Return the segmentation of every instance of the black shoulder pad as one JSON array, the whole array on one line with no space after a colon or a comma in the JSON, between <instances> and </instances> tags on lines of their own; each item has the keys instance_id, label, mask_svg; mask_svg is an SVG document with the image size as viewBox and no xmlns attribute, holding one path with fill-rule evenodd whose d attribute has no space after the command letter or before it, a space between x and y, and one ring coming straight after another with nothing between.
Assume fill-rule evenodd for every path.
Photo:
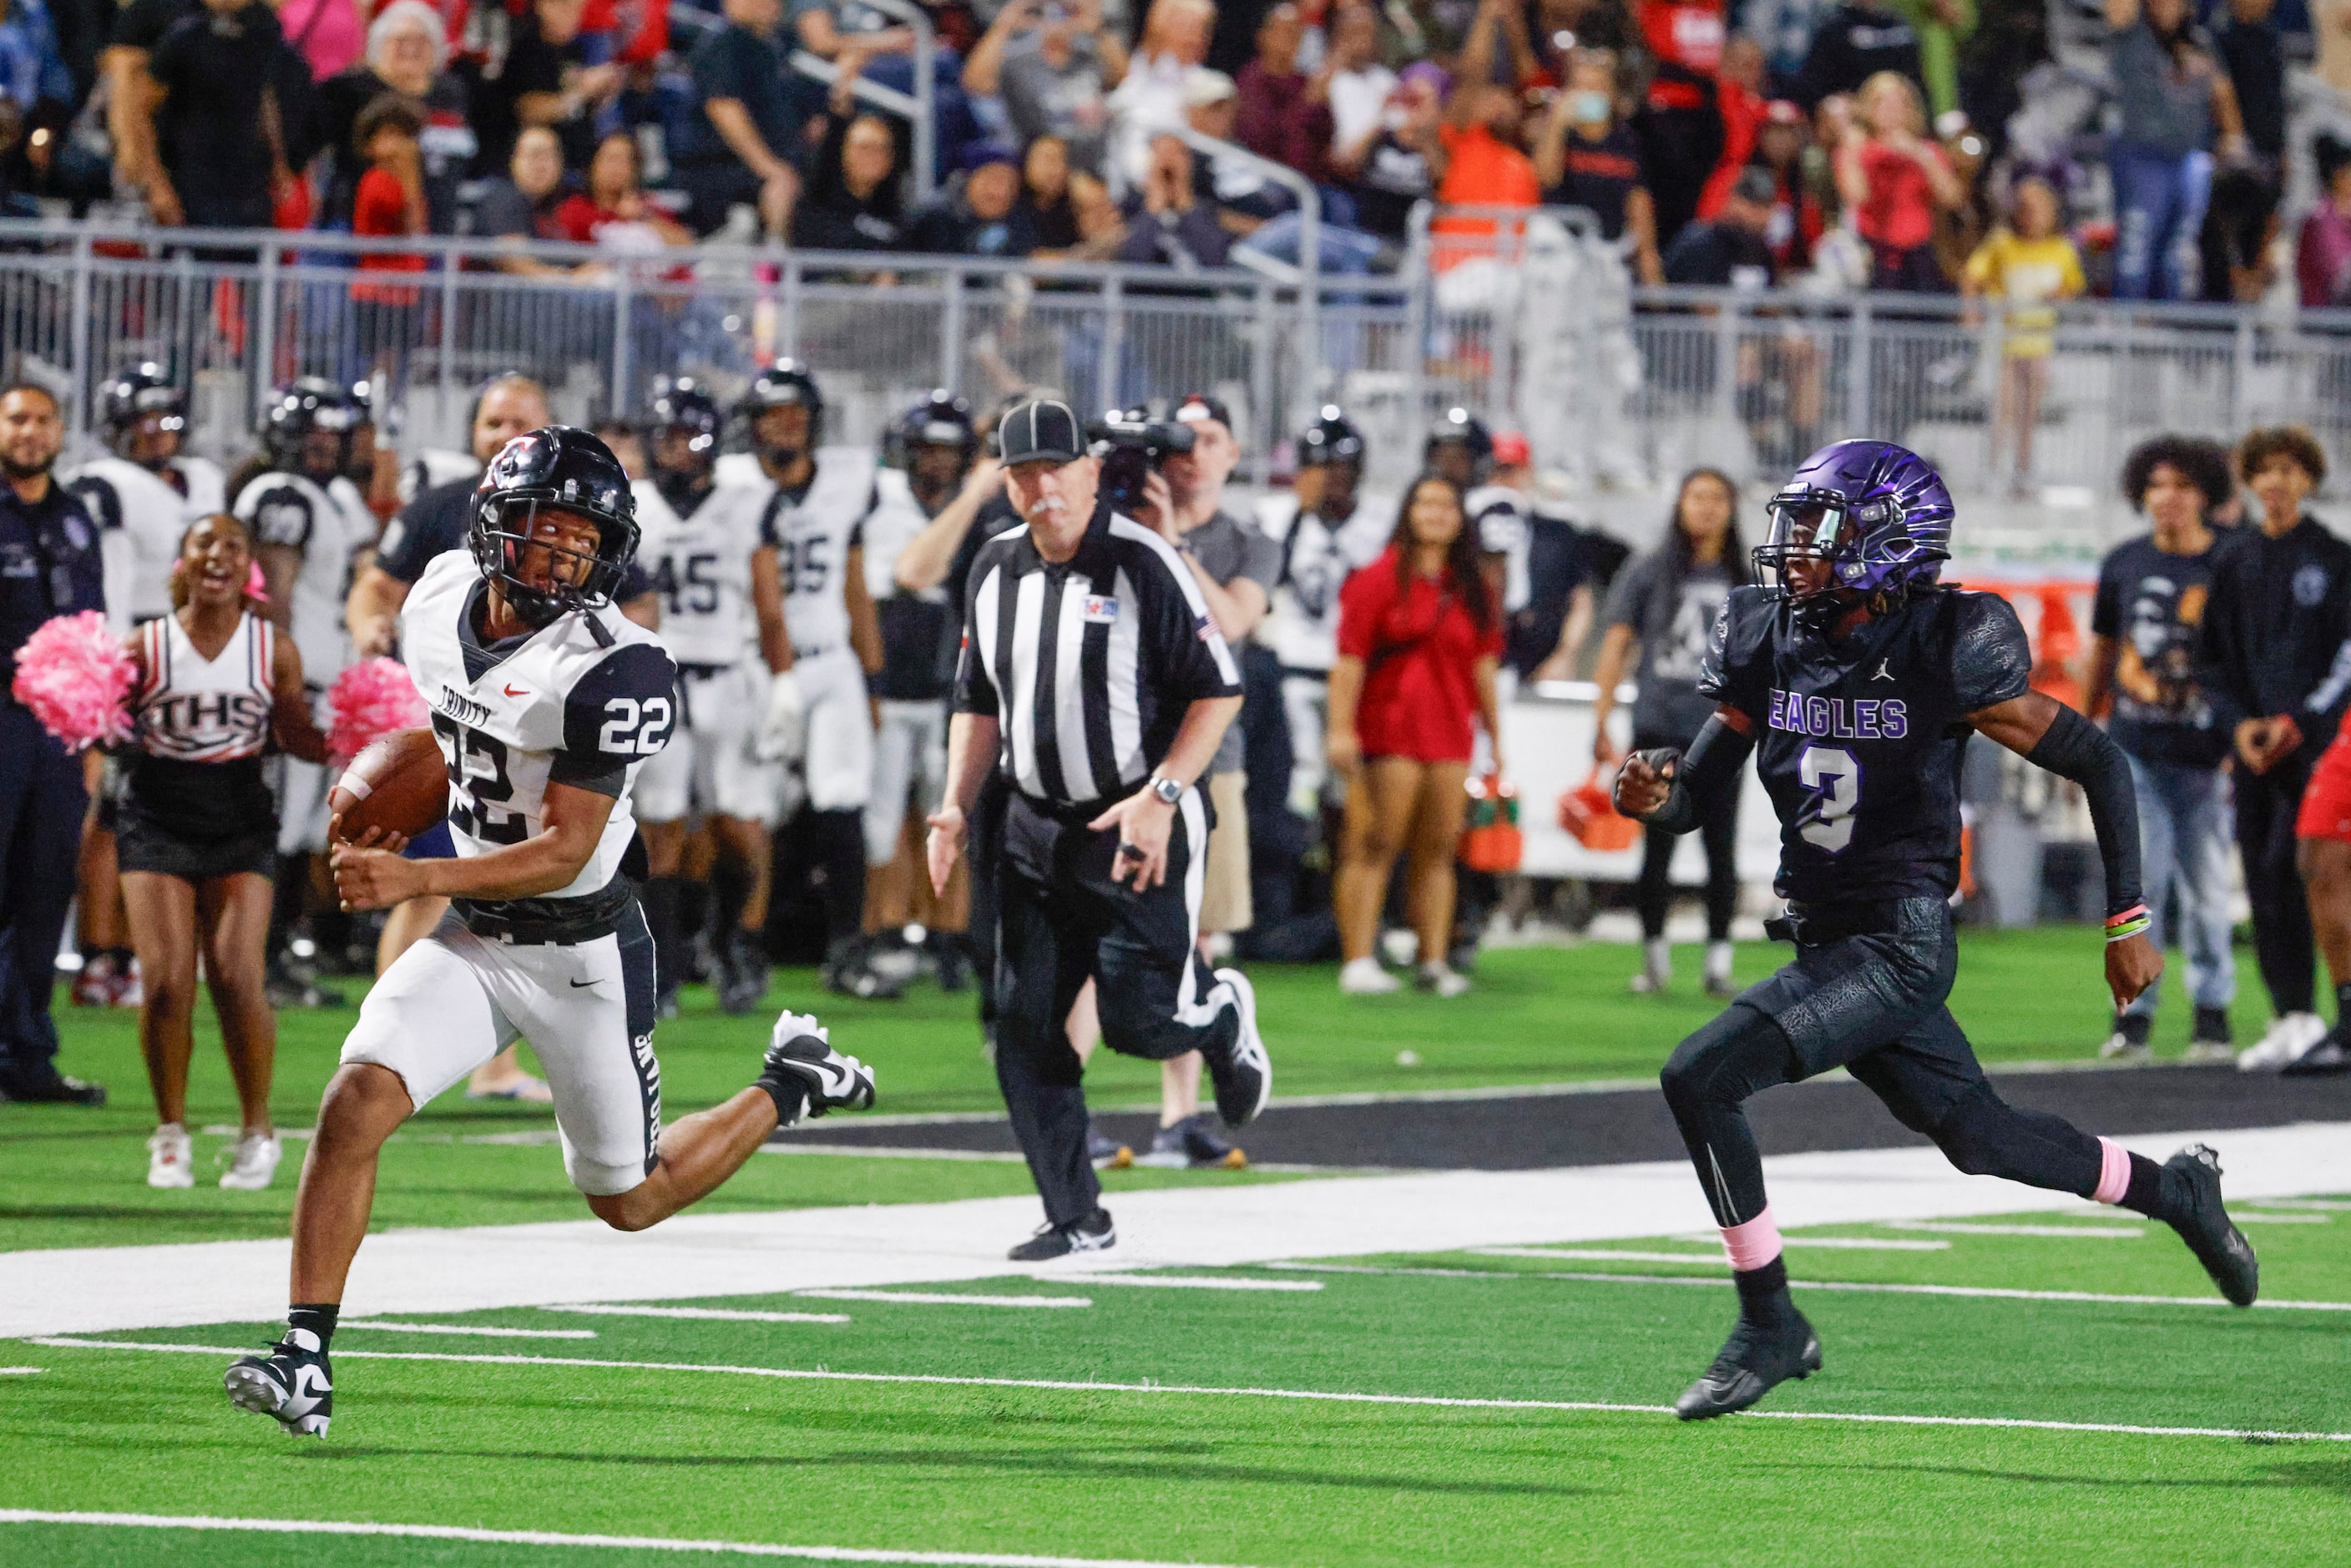
<instances>
[{"instance_id":1,"label":"black shoulder pad","mask_svg":"<svg viewBox=\"0 0 2351 1568\"><path fill-rule=\"evenodd\" d=\"M1767 590L1752 584L1732 588L1713 626L1707 653L1701 662L1698 684L1700 694L1750 712L1761 712L1755 705L1760 694L1750 676L1767 663L1770 634L1780 603Z\"/></svg>"},{"instance_id":2,"label":"black shoulder pad","mask_svg":"<svg viewBox=\"0 0 2351 1568\"><path fill-rule=\"evenodd\" d=\"M92 475L78 477L67 487L80 499L101 530L120 528L123 525L122 510L119 494L111 483L103 477Z\"/></svg>"},{"instance_id":3,"label":"black shoulder pad","mask_svg":"<svg viewBox=\"0 0 2351 1568\"><path fill-rule=\"evenodd\" d=\"M2012 606L1996 593L1954 591L1951 616L1951 673L1960 710L1971 714L2015 698L2029 691L2032 660L2030 643Z\"/></svg>"}]
</instances>

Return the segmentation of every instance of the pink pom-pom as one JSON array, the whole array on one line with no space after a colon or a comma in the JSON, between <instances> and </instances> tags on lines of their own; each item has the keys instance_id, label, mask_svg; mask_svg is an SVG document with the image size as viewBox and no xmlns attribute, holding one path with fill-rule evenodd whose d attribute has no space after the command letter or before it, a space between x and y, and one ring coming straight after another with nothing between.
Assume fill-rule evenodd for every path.
<instances>
[{"instance_id":1,"label":"pink pom-pom","mask_svg":"<svg viewBox=\"0 0 2351 1568\"><path fill-rule=\"evenodd\" d=\"M266 577L258 561L250 564L247 580L242 591L244 598L256 604L266 603L268 594Z\"/></svg>"},{"instance_id":2,"label":"pink pom-pom","mask_svg":"<svg viewBox=\"0 0 2351 1568\"><path fill-rule=\"evenodd\" d=\"M337 678L328 694L331 716L329 736L329 751L337 764L348 764L365 747L386 733L418 727L429 722L430 715L406 668L395 660L377 656L352 664Z\"/></svg>"},{"instance_id":3,"label":"pink pom-pom","mask_svg":"<svg viewBox=\"0 0 2351 1568\"><path fill-rule=\"evenodd\" d=\"M137 680L137 667L98 610L50 619L33 632L17 653L12 695L38 718L47 731L77 752L90 745L131 738L134 732L125 703Z\"/></svg>"}]
</instances>

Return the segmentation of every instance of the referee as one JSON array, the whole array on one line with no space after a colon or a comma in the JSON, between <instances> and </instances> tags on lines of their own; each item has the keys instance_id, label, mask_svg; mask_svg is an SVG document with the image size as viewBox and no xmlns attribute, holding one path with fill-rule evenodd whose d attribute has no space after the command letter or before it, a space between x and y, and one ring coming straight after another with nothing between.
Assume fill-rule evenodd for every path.
<instances>
[{"instance_id":1,"label":"referee","mask_svg":"<svg viewBox=\"0 0 2351 1568\"><path fill-rule=\"evenodd\" d=\"M1211 811L1196 784L1241 706L1240 673L1186 568L1161 536L1097 500L1098 466L1068 405L1040 399L1009 412L998 429L1009 499L1029 526L988 540L972 567L950 737L946 803L929 821L928 871L942 891L966 840L966 818L993 765L1011 787L1003 829L996 1066L1013 1126L1042 1197L1048 1223L1009 1255L1023 1262L1110 1248L1116 1239L1089 1155L1081 1064L1064 1026L1081 988L1094 979L1104 1042L1124 1053L1160 1061L1200 1051L1227 1124L1240 1125L1262 1110L1271 1080L1249 980L1235 968L1207 972L1196 949Z\"/></svg>"}]
</instances>

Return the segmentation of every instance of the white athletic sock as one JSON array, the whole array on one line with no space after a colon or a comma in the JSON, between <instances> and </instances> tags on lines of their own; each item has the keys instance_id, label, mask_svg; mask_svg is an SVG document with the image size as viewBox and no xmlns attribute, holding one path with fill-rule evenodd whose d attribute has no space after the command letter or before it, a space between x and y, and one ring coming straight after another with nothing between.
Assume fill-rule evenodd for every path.
<instances>
[{"instance_id":1,"label":"white athletic sock","mask_svg":"<svg viewBox=\"0 0 2351 1568\"><path fill-rule=\"evenodd\" d=\"M1733 949L1729 940L1709 941L1707 947L1705 958L1705 975L1709 981L1727 981L1730 977L1732 969Z\"/></svg>"},{"instance_id":2,"label":"white athletic sock","mask_svg":"<svg viewBox=\"0 0 2351 1568\"><path fill-rule=\"evenodd\" d=\"M1654 978L1664 979L1670 977L1672 967L1669 944L1663 936L1644 940L1644 960L1646 972Z\"/></svg>"}]
</instances>

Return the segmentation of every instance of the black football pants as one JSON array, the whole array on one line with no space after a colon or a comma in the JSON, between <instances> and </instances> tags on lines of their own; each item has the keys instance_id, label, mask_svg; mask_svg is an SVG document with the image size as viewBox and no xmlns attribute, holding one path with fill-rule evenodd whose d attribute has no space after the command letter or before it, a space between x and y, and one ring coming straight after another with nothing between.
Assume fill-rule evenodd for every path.
<instances>
[{"instance_id":1,"label":"black football pants","mask_svg":"<svg viewBox=\"0 0 2351 1568\"><path fill-rule=\"evenodd\" d=\"M1015 793L1005 809L998 890L996 1069L1015 1132L1053 1225L1082 1219L1099 1206L1100 1189L1088 1152L1089 1118L1081 1086L1082 1066L1066 1034L1066 1018L1085 981L1095 979L1103 1044L1124 1054L1165 1061L1196 1050L1215 1056L1232 1048L1238 1015L1221 996L1196 946L1209 810L1202 792L1195 789L1179 804L1170 837L1165 882L1141 893L1111 881L1118 846L1116 832L1087 830L1081 815L1060 821Z\"/></svg>"},{"instance_id":2,"label":"black football pants","mask_svg":"<svg viewBox=\"0 0 2351 1568\"><path fill-rule=\"evenodd\" d=\"M1773 1084L1798 1082L1841 1065L1877 1095L1905 1125L1931 1138L1959 1169L2089 1197L2099 1183L2103 1154L2098 1141L2054 1115L2011 1107L1998 1098L1945 1001L1957 970L1957 946L1948 907L1938 898L1915 898L1883 905L1871 929L1798 946L1794 960L1753 988L1677 1049L1661 1075L1661 1084L1719 1226L1729 1228L1756 1218L1767 1202L1760 1155L1742 1107L1745 1099Z\"/></svg>"},{"instance_id":3,"label":"black football pants","mask_svg":"<svg viewBox=\"0 0 2351 1568\"><path fill-rule=\"evenodd\" d=\"M2314 1011L2315 948L2304 883L2298 868L2295 824L2310 767L2298 755L2283 760L2267 773L2258 776L2241 767L2233 772L2236 834L2249 902L2254 946L2260 972L2276 1014Z\"/></svg>"}]
</instances>

